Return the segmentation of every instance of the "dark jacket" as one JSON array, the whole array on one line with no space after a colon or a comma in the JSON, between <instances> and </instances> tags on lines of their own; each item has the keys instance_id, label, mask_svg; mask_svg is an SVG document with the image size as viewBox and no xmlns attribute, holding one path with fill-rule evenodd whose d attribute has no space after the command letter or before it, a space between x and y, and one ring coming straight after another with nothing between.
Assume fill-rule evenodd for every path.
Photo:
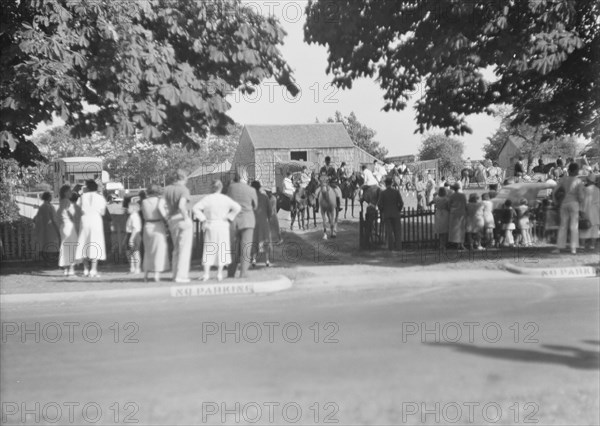
<instances>
[{"instance_id":1,"label":"dark jacket","mask_svg":"<svg viewBox=\"0 0 600 426\"><path fill-rule=\"evenodd\" d=\"M235 182L229 186L227 195L242 206L242 210L236 217L234 222L238 230L239 229L255 228L255 216L254 211L257 207L258 204L256 190L245 183Z\"/></svg>"},{"instance_id":2,"label":"dark jacket","mask_svg":"<svg viewBox=\"0 0 600 426\"><path fill-rule=\"evenodd\" d=\"M378 207L382 212L384 219L395 218L399 218L404 205L402 198L399 191L390 187L388 187L380 193L378 203Z\"/></svg>"}]
</instances>

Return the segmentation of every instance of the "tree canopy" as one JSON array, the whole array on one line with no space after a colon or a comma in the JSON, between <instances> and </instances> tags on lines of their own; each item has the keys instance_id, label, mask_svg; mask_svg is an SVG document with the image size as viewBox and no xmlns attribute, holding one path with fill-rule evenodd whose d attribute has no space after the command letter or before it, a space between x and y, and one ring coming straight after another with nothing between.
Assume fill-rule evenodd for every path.
<instances>
[{"instance_id":1,"label":"tree canopy","mask_svg":"<svg viewBox=\"0 0 600 426\"><path fill-rule=\"evenodd\" d=\"M199 149L191 151L179 143L169 146L153 144L142 137L127 137L123 136L110 138L97 133L81 138L72 137L71 129L65 126L54 128L37 136L34 141L44 156L51 161L62 157L77 156L91 156L104 158L104 169L109 173L111 180L126 182L135 186L146 185L151 182L163 183L165 177L179 168L192 172L200 167L221 163L227 160L232 161L243 127L237 124L228 129L229 134L225 136L209 135L203 139L196 135L191 135ZM40 165L38 179L52 182L53 172L51 165Z\"/></svg>"},{"instance_id":2,"label":"tree canopy","mask_svg":"<svg viewBox=\"0 0 600 426\"><path fill-rule=\"evenodd\" d=\"M376 131L359 122L354 112L352 112L347 116L343 116L341 112L336 111L335 116L327 119L327 122L338 122L343 123L350 138L356 146L362 149L382 161L388 155L388 150L384 147L380 145L380 142L373 140L376 134Z\"/></svg>"},{"instance_id":3,"label":"tree canopy","mask_svg":"<svg viewBox=\"0 0 600 426\"><path fill-rule=\"evenodd\" d=\"M454 138L445 136L444 134L434 134L426 137L423 141L419 150L418 160L430 160L439 159L439 166L440 170L443 175L454 174L462 168L463 163L464 143Z\"/></svg>"},{"instance_id":4,"label":"tree canopy","mask_svg":"<svg viewBox=\"0 0 600 426\"><path fill-rule=\"evenodd\" d=\"M148 141L164 144L179 143L197 148L193 133L202 138L208 133L225 134L233 121L227 114L230 106L225 97L234 89L249 92L264 79L273 77L294 95L298 92L289 69L279 50L285 34L275 17L266 17L237 0L185 1L163 0L124 1L5 0L1 17L0 48L2 59L0 66L0 146L22 144L40 122L51 121L54 114L63 119L76 136L89 135L98 130L108 137L118 134L132 136L139 130Z\"/></svg>"},{"instance_id":5,"label":"tree canopy","mask_svg":"<svg viewBox=\"0 0 600 426\"><path fill-rule=\"evenodd\" d=\"M327 72L333 74L333 83L340 87L351 88L353 81L361 77L375 77L384 91L384 110L403 110L414 93L421 93L416 103L418 131L423 132L436 126L445 130L447 135L472 133L465 120L468 114L490 112L490 106L506 104L514 108L513 122L535 126L546 125L554 134L600 134L600 62L597 55L600 50L600 3L596 0L495 0L458 1L454 0L377 1L313 0L307 7L305 41L327 46L329 51ZM496 78L491 81L483 77L486 69L493 70Z\"/></svg>"}]
</instances>

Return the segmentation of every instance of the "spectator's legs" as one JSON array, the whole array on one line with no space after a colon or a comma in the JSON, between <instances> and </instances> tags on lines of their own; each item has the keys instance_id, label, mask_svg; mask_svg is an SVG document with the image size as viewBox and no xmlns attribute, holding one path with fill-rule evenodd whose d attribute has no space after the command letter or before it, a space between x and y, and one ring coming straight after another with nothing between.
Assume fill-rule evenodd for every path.
<instances>
[{"instance_id":1,"label":"spectator's legs","mask_svg":"<svg viewBox=\"0 0 600 426\"><path fill-rule=\"evenodd\" d=\"M563 203L560 209L560 224L558 232L557 243L557 248L562 249L566 248L567 232L569 225L569 210L567 204Z\"/></svg>"},{"instance_id":2,"label":"spectator's legs","mask_svg":"<svg viewBox=\"0 0 600 426\"><path fill-rule=\"evenodd\" d=\"M247 228L240 231L240 261L239 259L241 265L240 278L245 277L249 268L250 262L250 256L252 248L253 240L254 228Z\"/></svg>"},{"instance_id":3,"label":"spectator's legs","mask_svg":"<svg viewBox=\"0 0 600 426\"><path fill-rule=\"evenodd\" d=\"M234 223L232 223L230 229L230 238L232 254L232 261L228 268L228 277L234 278L240 256L240 250L239 246L240 240L239 231Z\"/></svg>"},{"instance_id":4,"label":"spectator's legs","mask_svg":"<svg viewBox=\"0 0 600 426\"><path fill-rule=\"evenodd\" d=\"M575 253L577 248L579 244L579 234L578 230L579 216L579 203L568 203L567 207L569 212L569 220L570 240L570 244L571 252Z\"/></svg>"}]
</instances>

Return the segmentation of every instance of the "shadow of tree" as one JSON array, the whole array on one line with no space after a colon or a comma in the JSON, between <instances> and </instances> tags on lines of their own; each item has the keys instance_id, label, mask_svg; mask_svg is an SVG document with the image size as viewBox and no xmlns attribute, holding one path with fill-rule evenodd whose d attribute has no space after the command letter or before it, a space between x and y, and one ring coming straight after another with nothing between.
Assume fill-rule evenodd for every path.
<instances>
[{"instance_id":1,"label":"shadow of tree","mask_svg":"<svg viewBox=\"0 0 600 426\"><path fill-rule=\"evenodd\" d=\"M545 363L561 365L577 369L600 369L600 352L582 349L571 346L549 345L542 345L542 348L550 350L555 352L550 352L538 350L500 347L485 347L462 343L441 343L427 342L426 344L439 347L447 347L463 353L502 359L519 362ZM571 354L566 354L563 352L571 352Z\"/></svg>"}]
</instances>

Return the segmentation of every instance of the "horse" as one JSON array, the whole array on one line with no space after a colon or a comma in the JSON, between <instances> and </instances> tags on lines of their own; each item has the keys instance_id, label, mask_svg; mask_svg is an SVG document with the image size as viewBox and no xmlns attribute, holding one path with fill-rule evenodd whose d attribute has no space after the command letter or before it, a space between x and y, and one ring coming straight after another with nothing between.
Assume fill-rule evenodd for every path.
<instances>
[{"instance_id":1,"label":"horse","mask_svg":"<svg viewBox=\"0 0 600 426\"><path fill-rule=\"evenodd\" d=\"M293 195L293 199L291 204L291 208L290 212L291 216L291 221L290 230L293 230L293 227L295 219L298 218L298 225L301 230L306 230L305 221L305 215L307 210L308 204L306 190L298 185L297 184L296 189Z\"/></svg>"},{"instance_id":2,"label":"horse","mask_svg":"<svg viewBox=\"0 0 600 426\"><path fill-rule=\"evenodd\" d=\"M363 211L363 202L367 202L368 205L372 205L377 206L381 189L378 185L372 185L362 189L362 193L360 198L361 212Z\"/></svg>"},{"instance_id":3,"label":"horse","mask_svg":"<svg viewBox=\"0 0 600 426\"><path fill-rule=\"evenodd\" d=\"M461 183L463 184L463 188L468 188L472 182L477 183L477 187L480 188L480 185L483 184L484 189L486 185L486 174L485 169L482 164L478 164L475 168L463 168L461 171Z\"/></svg>"},{"instance_id":4,"label":"horse","mask_svg":"<svg viewBox=\"0 0 600 426\"><path fill-rule=\"evenodd\" d=\"M348 205L348 200L351 200L351 214L354 218L354 202L359 192L360 188L364 182L364 179L360 173L354 171L351 176L343 181L340 186L342 197L345 201L344 218L346 218Z\"/></svg>"},{"instance_id":5,"label":"horse","mask_svg":"<svg viewBox=\"0 0 600 426\"><path fill-rule=\"evenodd\" d=\"M307 202L306 214L307 218L307 229L310 225L311 212L312 210L314 227L317 228L317 221L316 223L317 215L317 203L316 192L319 186L319 184L316 178L312 176L310 181L307 186L305 190Z\"/></svg>"},{"instance_id":6,"label":"horse","mask_svg":"<svg viewBox=\"0 0 600 426\"><path fill-rule=\"evenodd\" d=\"M337 203L335 191L329 185L326 180L322 180L320 184L320 190L318 199L322 217L324 234L323 237L324 240L328 239L327 230L327 220L329 222L331 238L336 238L338 214Z\"/></svg>"},{"instance_id":7,"label":"horse","mask_svg":"<svg viewBox=\"0 0 600 426\"><path fill-rule=\"evenodd\" d=\"M306 191L297 184L296 185L296 190L291 199L287 195L280 193L275 194L277 201L277 212L282 209L290 212L291 225L289 230L293 230L293 226L297 217L300 229L305 229L305 215L308 203Z\"/></svg>"}]
</instances>

